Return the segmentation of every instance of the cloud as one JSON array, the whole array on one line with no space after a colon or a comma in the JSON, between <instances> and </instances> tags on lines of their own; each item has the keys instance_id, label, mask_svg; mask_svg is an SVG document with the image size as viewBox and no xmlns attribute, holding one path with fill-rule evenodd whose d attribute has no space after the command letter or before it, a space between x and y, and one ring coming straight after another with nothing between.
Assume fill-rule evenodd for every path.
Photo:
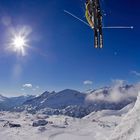
<instances>
[{"instance_id":1,"label":"cloud","mask_svg":"<svg viewBox=\"0 0 140 140\"><path fill-rule=\"evenodd\" d=\"M94 83L90 80L86 80L82 83L85 85L92 85Z\"/></svg>"},{"instance_id":2,"label":"cloud","mask_svg":"<svg viewBox=\"0 0 140 140\"><path fill-rule=\"evenodd\" d=\"M131 75L132 74L139 77L140 76L140 72L135 71L131 71Z\"/></svg>"},{"instance_id":3,"label":"cloud","mask_svg":"<svg viewBox=\"0 0 140 140\"><path fill-rule=\"evenodd\" d=\"M112 84L111 88L108 88L107 87L106 92L102 92L104 91L101 89L94 92L92 93L94 94L91 94L87 95L86 100L89 101L105 101L113 103L113 102L116 103L126 100L129 98L136 98L138 94L138 93L140 90L140 83L138 83L132 86L126 86L125 81L123 80L113 80L113 86ZM105 93L108 92L107 94Z\"/></svg>"},{"instance_id":4,"label":"cloud","mask_svg":"<svg viewBox=\"0 0 140 140\"><path fill-rule=\"evenodd\" d=\"M23 88L32 88L32 84L27 83L27 84L22 85Z\"/></svg>"}]
</instances>

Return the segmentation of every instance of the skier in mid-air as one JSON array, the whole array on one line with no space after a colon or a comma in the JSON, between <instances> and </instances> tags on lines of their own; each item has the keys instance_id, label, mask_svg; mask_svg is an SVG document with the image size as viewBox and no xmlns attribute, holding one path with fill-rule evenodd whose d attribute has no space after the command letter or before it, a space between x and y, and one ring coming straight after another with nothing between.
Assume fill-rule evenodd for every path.
<instances>
[{"instance_id":1,"label":"skier in mid-air","mask_svg":"<svg viewBox=\"0 0 140 140\"><path fill-rule=\"evenodd\" d=\"M86 0L86 10L85 15L88 22L92 29L94 29L94 44L95 48L99 48L97 47L102 48L103 46L103 41L102 26L102 17L100 5L100 1L98 0Z\"/></svg>"},{"instance_id":2,"label":"skier in mid-air","mask_svg":"<svg viewBox=\"0 0 140 140\"><path fill-rule=\"evenodd\" d=\"M86 22L70 12L66 10L64 10L64 12L76 19L80 21L86 25L91 27L91 28L94 32L94 47L97 48L103 48L103 31L101 30L106 29L132 29L135 27L131 26L104 26L103 28L102 14L100 4L101 4L101 0L86 0L85 5L85 16L87 20L87 22Z\"/></svg>"}]
</instances>

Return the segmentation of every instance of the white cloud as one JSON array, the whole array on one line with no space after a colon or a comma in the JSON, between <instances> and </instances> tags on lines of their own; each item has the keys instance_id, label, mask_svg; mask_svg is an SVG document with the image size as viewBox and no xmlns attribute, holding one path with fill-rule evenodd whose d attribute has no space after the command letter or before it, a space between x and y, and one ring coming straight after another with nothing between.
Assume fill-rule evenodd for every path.
<instances>
[{"instance_id":1,"label":"white cloud","mask_svg":"<svg viewBox=\"0 0 140 140\"><path fill-rule=\"evenodd\" d=\"M137 76L140 76L140 72L135 71L131 71L131 74L133 74Z\"/></svg>"},{"instance_id":2,"label":"white cloud","mask_svg":"<svg viewBox=\"0 0 140 140\"><path fill-rule=\"evenodd\" d=\"M113 83L112 87L109 89L109 93L107 95L103 94L102 90L99 90L95 92L94 93L87 96L86 100L89 101L103 101L114 102L116 103L122 101L131 97L137 97L138 93L140 90L140 83L138 83L128 88L123 88L125 84L123 80L114 80Z\"/></svg>"},{"instance_id":3,"label":"white cloud","mask_svg":"<svg viewBox=\"0 0 140 140\"><path fill-rule=\"evenodd\" d=\"M22 85L23 88L32 88L32 84L27 83L27 84Z\"/></svg>"},{"instance_id":4,"label":"white cloud","mask_svg":"<svg viewBox=\"0 0 140 140\"><path fill-rule=\"evenodd\" d=\"M85 85L92 85L94 83L90 80L87 80L82 83Z\"/></svg>"}]
</instances>

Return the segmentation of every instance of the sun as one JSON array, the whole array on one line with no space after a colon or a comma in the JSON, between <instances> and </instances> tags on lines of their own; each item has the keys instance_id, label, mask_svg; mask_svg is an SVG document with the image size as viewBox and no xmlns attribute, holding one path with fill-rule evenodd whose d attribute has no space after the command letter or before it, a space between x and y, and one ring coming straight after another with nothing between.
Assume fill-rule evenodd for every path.
<instances>
[{"instance_id":1,"label":"sun","mask_svg":"<svg viewBox=\"0 0 140 140\"><path fill-rule=\"evenodd\" d=\"M27 39L26 41L25 37L21 36L15 36L12 40L12 45L14 50L17 51L21 52L24 51L24 50L27 45Z\"/></svg>"},{"instance_id":2,"label":"sun","mask_svg":"<svg viewBox=\"0 0 140 140\"><path fill-rule=\"evenodd\" d=\"M9 45L8 45L10 49L11 50L15 52L20 55L24 56L26 55L26 51L29 46L28 42L29 44L29 35L30 33L28 29L26 28L21 28L21 29L14 31L16 30L12 30L11 33Z\"/></svg>"},{"instance_id":3,"label":"sun","mask_svg":"<svg viewBox=\"0 0 140 140\"><path fill-rule=\"evenodd\" d=\"M13 45L15 48L20 50L20 49L24 48L25 45L26 47L26 41L24 37L18 36L14 38L13 41Z\"/></svg>"},{"instance_id":4,"label":"sun","mask_svg":"<svg viewBox=\"0 0 140 140\"><path fill-rule=\"evenodd\" d=\"M17 35L15 35L11 40L11 46L12 50L22 55L25 55L25 51L28 46L27 41L28 43L28 41L25 36Z\"/></svg>"}]
</instances>

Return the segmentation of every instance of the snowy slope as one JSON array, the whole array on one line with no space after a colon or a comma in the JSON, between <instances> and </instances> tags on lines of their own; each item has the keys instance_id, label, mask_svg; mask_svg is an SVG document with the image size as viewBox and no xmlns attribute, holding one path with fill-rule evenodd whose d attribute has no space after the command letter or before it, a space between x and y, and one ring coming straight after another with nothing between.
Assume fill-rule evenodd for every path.
<instances>
[{"instance_id":1,"label":"snowy slope","mask_svg":"<svg viewBox=\"0 0 140 140\"><path fill-rule=\"evenodd\" d=\"M137 100L133 109L129 111L129 113L122 119L121 123L116 129L110 139L111 140L139 140L140 138L140 132L139 134L140 130L140 92L137 98Z\"/></svg>"},{"instance_id":2,"label":"snowy slope","mask_svg":"<svg viewBox=\"0 0 140 140\"><path fill-rule=\"evenodd\" d=\"M49 116L45 114L41 114L43 113L41 111L35 114L30 114L25 111L20 113L14 112L0 112L0 138L3 140L39 140L37 139L44 140L135 140L133 139L138 140L139 136L139 123L140 117L139 119L140 105L140 97L138 97L138 99L135 105L135 107L133 103L128 105L122 109L114 111L115 110L102 110L97 112L93 112L83 118L80 119L61 115L55 115ZM43 126L39 126L35 127L33 126L33 122L37 122L40 120L44 120L48 122L48 123ZM9 125L4 125L8 122L15 124L19 124L22 126L18 128L10 128ZM130 120L130 125L129 123ZM110 135L113 134L112 136Z\"/></svg>"},{"instance_id":3,"label":"snowy slope","mask_svg":"<svg viewBox=\"0 0 140 140\"><path fill-rule=\"evenodd\" d=\"M17 113L7 112L1 112L0 115L0 137L4 140L25 140L23 139L30 140L39 140L37 139L44 140L86 140L108 140L108 138L115 128L120 122L122 116L118 115L104 115L104 111L99 111L96 115L95 111L93 116L93 114L87 115L89 116L82 119L74 118L66 116L60 115L47 116L47 115L39 113L35 114L29 114L26 112ZM49 123L44 126L33 127L32 125L34 121L36 121L40 120L41 119L48 121ZM22 126L19 128L11 128L8 126L3 127L7 121L13 123L19 124Z\"/></svg>"},{"instance_id":4,"label":"snowy slope","mask_svg":"<svg viewBox=\"0 0 140 140\"><path fill-rule=\"evenodd\" d=\"M37 139L44 140L67 140L65 139L72 140L85 140L83 139L90 140L98 140L98 139L102 140L106 140L111 130L112 132L111 126L114 127L114 126L111 121L107 123L107 118L103 121L93 122L89 120L70 118L72 117L60 116L52 116L46 119L49 123L48 124L44 126L34 127L32 125L33 121L35 121L39 118L37 114L33 115L24 113L16 113L2 112L0 115L0 136L2 140L39 140ZM21 126L20 128L11 128L8 126L3 127L6 122L7 124L7 121L18 124L22 125Z\"/></svg>"},{"instance_id":5,"label":"snowy slope","mask_svg":"<svg viewBox=\"0 0 140 140\"><path fill-rule=\"evenodd\" d=\"M123 116L127 113L130 111L128 110L130 110L134 107L134 103L130 103L132 104L129 104L120 110L104 110L96 112L93 112L88 115L82 118L85 119L92 120L94 117L94 119L98 119L102 117L106 117L107 115L107 117L112 116L118 116L122 117Z\"/></svg>"}]
</instances>

